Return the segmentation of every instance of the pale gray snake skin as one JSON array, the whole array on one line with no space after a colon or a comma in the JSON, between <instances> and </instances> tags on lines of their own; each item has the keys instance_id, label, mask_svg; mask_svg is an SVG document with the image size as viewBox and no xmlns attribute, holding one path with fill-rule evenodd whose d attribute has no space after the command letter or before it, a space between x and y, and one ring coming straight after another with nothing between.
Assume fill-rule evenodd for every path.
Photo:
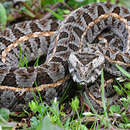
<instances>
[{"instance_id":1,"label":"pale gray snake skin","mask_svg":"<svg viewBox=\"0 0 130 130\"><path fill-rule=\"evenodd\" d=\"M35 88L35 82L38 86L46 84L54 83L62 79L64 79L67 74L71 73L73 80L80 83L84 84L88 84L95 81L100 74L103 68L108 72L116 76L121 74L111 62L104 57L104 54L111 59L116 61L120 61L124 63L125 68L129 71L128 67L130 63L129 47L130 49L130 37L129 33L128 26L130 26L130 10L115 4L107 3L93 3L79 8L72 12L66 17L64 21L58 22L52 19L46 21L42 19L38 20L31 21L27 21L20 23L14 25L9 28L6 28L4 32L0 32L0 54L10 44L21 37L25 35L30 33L39 32L56 31L54 35L50 37L46 37L40 36L36 38L32 38L25 42L20 44L21 48L25 53L29 61L35 60L39 56L47 54L46 62L36 67L29 67L27 68L23 67L19 67L19 60L20 56L19 51L19 47L14 48L11 52L9 52L6 58L6 65L0 59L0 107L4 107L8 108L12 111L17 111L22 110L26 107L28 103L33 97L32 91L27 91L23 88ZM56 96L62 95L65 85L61 85L54 88L48 88L41 91L40 92L43 99L48 102ZM98 39L99 35L105 38L109 44L107 47L103 42ZM35 92L36 99L40 100L38 96L37 92ZM17 90L14 88L20 88L21 91ZM107 16L106 18L103 16Z\"/></svg>"}]
</instances>

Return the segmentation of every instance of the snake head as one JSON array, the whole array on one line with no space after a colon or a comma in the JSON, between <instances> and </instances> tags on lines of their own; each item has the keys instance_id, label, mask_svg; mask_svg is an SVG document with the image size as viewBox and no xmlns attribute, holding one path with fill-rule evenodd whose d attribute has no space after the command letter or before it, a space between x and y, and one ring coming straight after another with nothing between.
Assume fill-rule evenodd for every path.
<instances>
[{"instance_id":1,"label":"snake head","mask_svg":"<svg viewBox=\"0 0 130 130\"><path fill-rule=\"evenodd\" d=\"M93 83L98 77L101 73L102 70L104 66L104 62L105 60L104 56L100 53L88 53L90 52L85 53L81 52L83 53L78 53L72 52L69 57L69 71L74 81L80 83L78 84L86 85L90 83Z\"/></svg>"}]
</instances>

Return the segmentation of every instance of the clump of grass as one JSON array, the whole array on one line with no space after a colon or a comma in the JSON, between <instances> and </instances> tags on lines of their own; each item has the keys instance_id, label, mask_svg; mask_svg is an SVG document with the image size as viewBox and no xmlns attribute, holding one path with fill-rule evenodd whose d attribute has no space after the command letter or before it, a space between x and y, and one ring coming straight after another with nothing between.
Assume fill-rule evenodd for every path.
<instances>
[{"instance_id":1,"label":"clump of grass","mask_svg":"<svg viewBox=\"0 0 130 130\"><path fill-rule=\"evenodd\" d=\"M19 62L19 67L26 67L27 68L28 67L28 63L27 56L26 57L25 53L21 48L21 46L19 46L20 57Z\"/></svg>"}]
</instances>

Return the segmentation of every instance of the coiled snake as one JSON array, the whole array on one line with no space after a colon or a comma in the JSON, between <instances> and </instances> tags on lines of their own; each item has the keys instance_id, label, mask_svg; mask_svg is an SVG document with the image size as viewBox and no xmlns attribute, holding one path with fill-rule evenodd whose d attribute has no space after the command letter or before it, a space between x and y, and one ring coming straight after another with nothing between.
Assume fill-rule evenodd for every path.
<instances>
[{"instance_id":1,"label":"coiled snake","mask_svg":"<svg viewBox=\"0 0 130 130\"><path fill-rule=\"evenodd\" d=\"M35 92L36 99L39 100L37 89L41 94L41 95L46 101L50 101L54 97L63 94L65 87L64 82L68 79L67 75L70 74L75 82L78 82L82 84L88 84L95 81L100 74L103 68L109 73L116 76L121 74L114 65L114 63L118 63L126 68L130 66L130 33L129 29L130 23L130 10L115 4L107 3L93 3L79 8L72 12L67 16L63 22L56 21L52 19L47 21L43 19L31 21L27 21L20 23L14 25L9 28L7 28L2 32L0 32L0 50L1 54L0 65L0 107L4 107L8 108L13 111L18 111L24 108L33 97L33 92ZM21 38L27 38L23 36L35 34L40 34L35 32L47 32L49 31L55 31L55 33L50 36L45 36L34 37L27 40L20 44L22 51L23 49L29 62L33 60L42 55L47 55L46 61L40 65L36 67L19 67L20 51L18 45L15 41ZM37 87L35 87L37 83Z\"/></svg>"}]
</instances>

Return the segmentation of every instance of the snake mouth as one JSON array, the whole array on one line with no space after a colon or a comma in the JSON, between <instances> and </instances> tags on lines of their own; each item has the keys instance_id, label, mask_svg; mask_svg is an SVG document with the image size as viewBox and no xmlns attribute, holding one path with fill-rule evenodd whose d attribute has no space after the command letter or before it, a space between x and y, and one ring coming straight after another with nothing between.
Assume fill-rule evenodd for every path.
<instances>
[{"instance_id":1,"label":"snake mouth","mask_svg":"<svg viewBox=\"0 0 130 130\"><path fill-rule=\"evenodd\" d=\"M79 84L85 86L88 84L84 81L80 81Z\"/></svg>"}]
</instances>

